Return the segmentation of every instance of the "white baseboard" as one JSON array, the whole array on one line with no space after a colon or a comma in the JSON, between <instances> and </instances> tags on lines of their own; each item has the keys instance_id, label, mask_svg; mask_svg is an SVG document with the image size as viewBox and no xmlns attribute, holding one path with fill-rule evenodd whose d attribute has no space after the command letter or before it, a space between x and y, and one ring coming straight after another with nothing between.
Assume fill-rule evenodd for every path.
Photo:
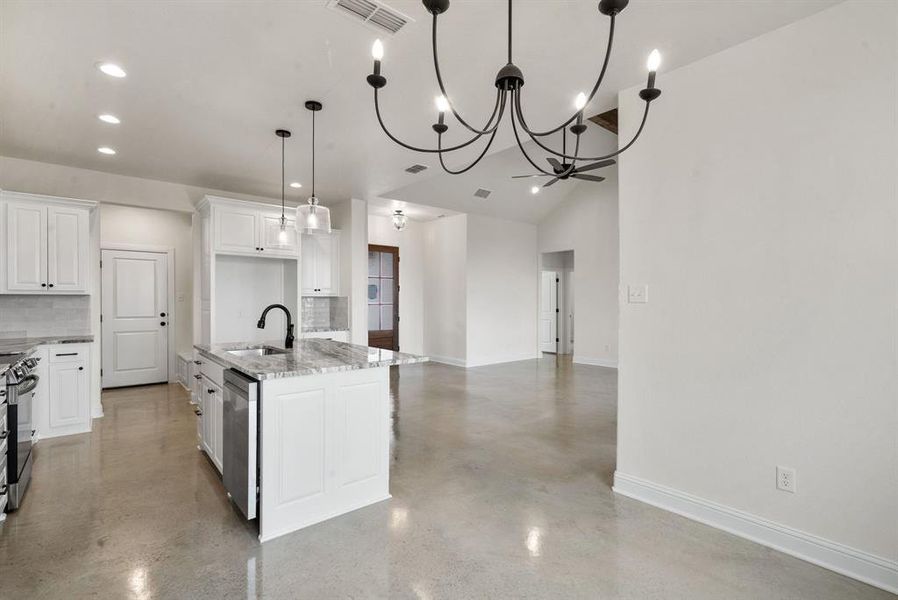
<instances>
[{"instance_id":1,"label":"white baseboard","mask_svg":"<svg viewBox=\"0 0 898 600\"><path fill-rule=\"evenodd\" d=\"M466 360L465 366L468 368L500 364L520 361L537 359L541 355L538 353L529 353L525 354L522 354L499 357L494 357L483 359Z\"/></svg>"},{"instance_id":2,"label":"white baseboard","mask_svg":"<svg viewBox=\"0 0 898 600\"><path fill-rule=\"evenodd\" d=\"M534 359L539 358L538 354L532 353L531 354L507 356L503 357L484 359L465 360L456 358L434 355L429 355L430 360L434 362L465 368L470 368Z\"/></svg>"},{"instance_id":3,"label":"white baseboard","mask_svg":"<svg viewBox=\"0 0 898 600\"><path fill-rule=\"evenodd\" d=\"M864 552L848 546L822 538L722 505L661 485L617 471L614 476L614 492L646 503L728 532L890 592L898 594L898 562Z\"/></svg>"},{"instance_id":4,"label":"white baseboard","mask_svg":"<svg viewBox=\"0 0 898 600\"><path fill-rule=\"evenodd\" d=\"M611 368L618 369L618 361L616 360L581 356L576 354L574 354L572 362L576 364L581 364Z\"/></svg>"},{"instance_id":5,"label":"white baseboard","mask_svg":"<svg viewBox=\"0 0 898 600\"><path fill-rule=\"evenodd\" d=\"M467 366L464 360L455 358L435 355L429 355L430 360L434 362L440 363L463 368Z\"/></svg>"}]
</instances>

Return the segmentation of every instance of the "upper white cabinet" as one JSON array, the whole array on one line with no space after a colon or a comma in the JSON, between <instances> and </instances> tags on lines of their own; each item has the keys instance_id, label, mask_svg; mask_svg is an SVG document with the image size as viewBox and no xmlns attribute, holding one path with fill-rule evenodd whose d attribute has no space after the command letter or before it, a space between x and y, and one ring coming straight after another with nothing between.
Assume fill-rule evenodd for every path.
<instances>
[{"instance_id":1,"label":"upper white cabinet","mask_svg":"<svg viewBox=\"0 0 898 600\"><path fill-rule=\"evenodd\" d=\"M275 212L266 207L257 208L234 203L217 202L212 205L214 236L214 250L221 253L236 254L267 255L281 257L296 257L298 251L294 218L287 218L287 227L283 237L280 233L280 211Z\"/></svg>"},{"instance_id":2,"label":"upper white cabinet","mask_svg":"<svg viewBox=\"0 0 898 600\"><path fill-rule=\"evenodd\" d=\"M94 203L68 200L14 193L3 193L1 205L3 219L1 247L5 250L1 267L3 272L0 293L87 294L90 288L90 211Z\"/></svg>"},{"instance_id":3,"label":"upper white cabinet","mask_svg":"<svg viewBox=\"0 0 898 600\"><path fill-rule=\"evenodd\" d=\"M301 295L306 296L330 296L339 294L340 232L335 230L330 234L303 234L301 246Z\"/></svg>"}]
</instances>

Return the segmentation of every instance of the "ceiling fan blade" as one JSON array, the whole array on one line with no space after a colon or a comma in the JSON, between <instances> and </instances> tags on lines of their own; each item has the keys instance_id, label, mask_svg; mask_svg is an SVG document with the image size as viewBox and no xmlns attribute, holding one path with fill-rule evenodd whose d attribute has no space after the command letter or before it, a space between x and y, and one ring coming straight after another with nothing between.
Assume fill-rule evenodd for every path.
<instances>
[{"instance_id":1,"label":"ceiling fan blade","mask_svg":"<svg viewBox=\"0 0 898 600\"><path fill-rule=\"evenodd\" d=\"M596 182L600 182L605 180L604 177L589 175L583 175L576 173L570 177L577 179Z\"/></svg>"},{"instance_id":2,"label":"ceiling fan blade","mask_svg":"<svg viewBox=\"0 0 898 600\"><path fill-rule=\"evenodd\" d=\"M583 166L575 169L575 173L598 169L615 164L615 160L608 159Z\"/></svg>"},{"instance_id":3,"label":"ceiling fan blade","mask_svg":"<svg viewBox=\"0 0 898 600\"><path fill-rule=\"evenodd\" d=\"M524 175L512 176L512 178L524 178L541 177L545 177L550 175L540 174L531 174L529 175Z\"/></svg>"},{"instance_id":4,"label":"ceiling fan blade","mask_svg":"<svg viewBox=\"0 0 898 600\"><path fill-rule=\"evenodd\" d=\"M556 159L557 158L552 157L548 157L547 160L552 167L557 170L563 170L564 168L561 162Z\"/></svg>"},{"instance_id":5,"label":"ceiling fan blade","mask_svg":"<svg viewBox=\"0 0 898 600\"><path fill-rule=\"evenodd\" d=\"M554 184L560 180L557 177L544 184L543 187L548 187Z\"/></svg>"}]
</instances>

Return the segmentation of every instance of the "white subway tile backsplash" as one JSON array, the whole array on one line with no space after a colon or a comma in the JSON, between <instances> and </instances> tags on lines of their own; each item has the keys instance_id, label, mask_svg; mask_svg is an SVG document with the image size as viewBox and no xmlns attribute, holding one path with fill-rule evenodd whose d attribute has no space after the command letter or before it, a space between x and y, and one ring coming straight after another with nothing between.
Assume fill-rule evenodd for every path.
<instances>
[{"instance_id":1,"label":"white subway tile backsplash","mask_svg":"<svg viewBox=\"0 0 898 600\"><path fill-rule=\"evenodd\" d=\"M90 296L10 295L0 295L0 337L37 337L70 334L80 334L90 330Z\"/></svg>"}]
</instances>

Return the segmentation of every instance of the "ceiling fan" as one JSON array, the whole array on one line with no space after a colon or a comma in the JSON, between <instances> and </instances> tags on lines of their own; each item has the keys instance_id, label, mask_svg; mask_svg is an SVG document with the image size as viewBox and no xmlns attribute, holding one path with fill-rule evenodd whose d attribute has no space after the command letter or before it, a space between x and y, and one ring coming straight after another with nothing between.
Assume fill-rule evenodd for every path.
<instances>
[{"instance_id":1,"label":"ceiling fan","mask_svg":"<svg viewBox=\"0 0 898 600\"><path fill-rule=\"evenodd\" d=\"M565 180L572 178L589 181L598 182L604 181L606 179L600 176L583 174L584 172L598 169L615 164L614 159L607 159L578 167L573 167L573 163L563 163L553 156L546 159L552 168L553 174L541 170L536 164L531 162L536 168L542 172L534 174L513 176L512 178L554 177L541 187L548 187L553 185L560 180ZM562 130L563 155L566 155L566 130ZM585 130L585 125L577 124ZM578 139L578 149L579 147L579 137Z\"/></svg>"},{"instance_id":2,"label":"ceiling fan","mask_svg":"<svg viewBox=\"0 0 898 600\"><path fill-rule=\"evenodd\" d=\"M555 174L553 178L541 187L548 187L560 180L565 180L571 178L589 181L598 182L604 181L606 179L600 176L583 174L584 172L609 166L615 164L614 160L608 159L571 169L571 163L562 163L554 157L550 157L546 159L552 167ZM540 174L523 175L513 176L513 178L551 177L552 175Z\"/></svg>"}]
</instances>

